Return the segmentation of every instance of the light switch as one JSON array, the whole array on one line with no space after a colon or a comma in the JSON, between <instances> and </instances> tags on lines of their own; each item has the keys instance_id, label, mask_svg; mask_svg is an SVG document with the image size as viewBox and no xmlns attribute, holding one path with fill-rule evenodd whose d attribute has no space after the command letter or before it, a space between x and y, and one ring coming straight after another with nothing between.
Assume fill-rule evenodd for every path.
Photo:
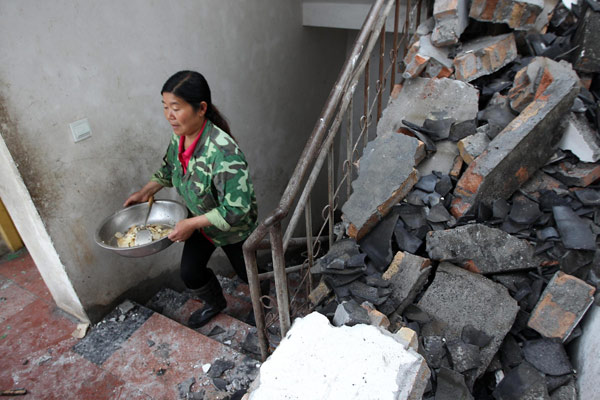
<instances>
[{"instance_id":1,"label":"light switch","mask_svg":"<svg viewBox=\"0 0 600 400\"><path fill-rule=\"evenodd\" d=\"M73 139L75 143L91 137L91 129L87 118L81 120L70 123L70 128L72 133Z\"/></svg>"}]
</instances>

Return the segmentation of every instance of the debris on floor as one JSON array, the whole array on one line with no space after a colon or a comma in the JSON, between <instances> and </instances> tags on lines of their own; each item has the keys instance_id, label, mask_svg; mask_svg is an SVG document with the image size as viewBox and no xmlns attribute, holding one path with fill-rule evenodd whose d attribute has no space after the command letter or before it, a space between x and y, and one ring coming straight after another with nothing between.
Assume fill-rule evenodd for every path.
<instances>
[{"instance_id":1,"label":"debris on floor","mask_svg":"<svg viewBox=\"0 0 600 400\"><path fill-rule=\"evenodd\" d=\"M600 164L600 52L591 32L600 22L600 3L590 0L567 7L559 1L474 1L470 3L435 0L433 18L422 23L411 40L404 61L406 69L378 123L377 136L366 148L352 192L342 209L347 236L316 261L312 276L318 283L310 297L314 307L337 325L374 324L392 333L404 328L413 330L432 374L422 399L488 398L503 399L555 398L576 399L576 374L564 346L582 334L580 322L593 304L600 281ZM385 157L371 157L377 145L392 148L382 138L410 135L426 149L423 161L405 148ZM401 168L417 170L416 180L401 192L395 190L408 176L394 173ZM357 199L385 190L389 191L367 207ZM368 317L376 310L388 319ZM471 19L463 19L466 8Z\"/></svg>"}]
</instances>

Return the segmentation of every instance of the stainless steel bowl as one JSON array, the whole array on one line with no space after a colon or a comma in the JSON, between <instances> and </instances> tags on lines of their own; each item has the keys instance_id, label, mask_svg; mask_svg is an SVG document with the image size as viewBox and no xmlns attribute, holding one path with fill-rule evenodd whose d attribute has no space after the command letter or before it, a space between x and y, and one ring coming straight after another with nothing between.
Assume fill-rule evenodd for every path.
<instances>
[{"instance_id":1,"label":"stainless steel bowl","mask_svg":"<svg viewBox=\"0 0 600 400\"><path fill-rule=\"evenodd\" d=\"M143 224L148 208L148 203L141 203L121 210L106 218L100 225L95 234L95 240L98 245L117 254L127 257L142 257L154 254L170 246L173 242L167 237L161 239L144 245L125 248L121 248L117 246L116 232L124 233L133 225L139 225ZM170 200L156 200L153 205L148 220L148 224L157 224L168 225L173 227L181 220L186 218L188 214L186 207L182 204L178 202Z\"/></svg>"}]
</instances>

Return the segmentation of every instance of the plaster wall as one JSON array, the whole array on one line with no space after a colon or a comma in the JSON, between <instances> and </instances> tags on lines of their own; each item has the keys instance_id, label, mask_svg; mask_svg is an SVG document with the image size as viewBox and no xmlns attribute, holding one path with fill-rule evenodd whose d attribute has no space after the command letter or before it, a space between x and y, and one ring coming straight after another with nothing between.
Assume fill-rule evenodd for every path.
<instances>
[{"instance_id":1,"label":"plaster wall","mask_svg":"<svg viewBox=\"0 0 600 400\"><path fill-rule=\"evenodd\" d=\"M600 356L600 335L597 334L600 330L600 307L594 304L590 308L586 314L581 324L583 332L582 336L576 339L573 344L569 348L569 352L572 357L574 367L577 372L577 388L580 399L592 399L597 398L598 386L598 377L600 377L600 364L598 360Z\"/></svg>"},{"instance_id":2,"label":"plaster wall","mask_svg":"<svg viewBox=\"0 0 600 400\"><path fill-rule=\"evenodd\" d=\"M92 321L98 318L127 293L140 299L150 294L152 288L171 280L176 282L181 245L175 245L156 255L138 259L123 258L97 247L92 236L101 220L120 208L126 197L147 182L152 172L159 166L171 133L162 113L160 91L163 82L178 69L194 69L203 73L211 85L213 101L228 118L234 134L248 158L258 198L260 219L275 207L345 57L346 36L343 31L303 27L300 0L216 0L167 2L146 0L88 2L24 0L0 2L0 32L3 60L0 66L0 133L22 177L26 189L16 194L11 186L0 186L0 197L13 196L11 215L44 277L53 275L36 258L29 244L36 240L44 240L55 249L57 265L61 265L74 291L73 304L79 301ZM14 199L29 194L49 237L37 237L26 229L32 214ZM68 123L88 118L93 136L75 144ZM1 159L1 174L11 173L9 160ZM61 286L46 281L56 300ZM177 198L173 191L162 190L158 198Z\"/></svg>"}]
</instances>

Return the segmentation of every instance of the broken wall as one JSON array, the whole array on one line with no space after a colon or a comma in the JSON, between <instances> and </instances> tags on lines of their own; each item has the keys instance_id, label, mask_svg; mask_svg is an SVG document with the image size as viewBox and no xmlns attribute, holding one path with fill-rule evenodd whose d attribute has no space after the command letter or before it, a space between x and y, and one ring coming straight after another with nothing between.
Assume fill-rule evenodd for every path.
<instances>
[{"instance_id":1,"label":"broken wall","mask_svg":"<svg viewBox=\"0 0 600 400\"><path fill-rule=\"evenodd\" d=\"M93 239L94 231L103 218L120 209L127 196L145 184L160 162L168 143L170 128L162 115L160 88L170 75L181 69L199 70L205 75L212 89L214 102L228 118L234 134L248 158L258 198L261 218L276 204L327 94L344 59L345 35L341 32L302 28L300 3L261 1L248 4L214 1L201 2L183 1L176 5L143 1L88 3L24 1L0 3L0 30L4 58L0 67L1 135L8 147L59 257L58 268L64 270L85 310L94 319L102 315L125 291L140 288L129 297L139 299L152 294L152 288L169 280L179 283L176 271L182 246L175 245L162 253L141 259L122 258L97 247ZM92 131L92 137L74 144L68 124L87 117ZM44 268L41 255L34 253L33 243L42 239L35 235L24 235L24 239L39 267ZM16 197L9 213L26 215ZM55 298L61 288L47 281ZM2 198L17 195L8 187ZM17 228L24 234L27 219ZM162 191L158 198L175 196ZM290 75L296 84L289 85Z\"/></svg>"}]
</instances>

